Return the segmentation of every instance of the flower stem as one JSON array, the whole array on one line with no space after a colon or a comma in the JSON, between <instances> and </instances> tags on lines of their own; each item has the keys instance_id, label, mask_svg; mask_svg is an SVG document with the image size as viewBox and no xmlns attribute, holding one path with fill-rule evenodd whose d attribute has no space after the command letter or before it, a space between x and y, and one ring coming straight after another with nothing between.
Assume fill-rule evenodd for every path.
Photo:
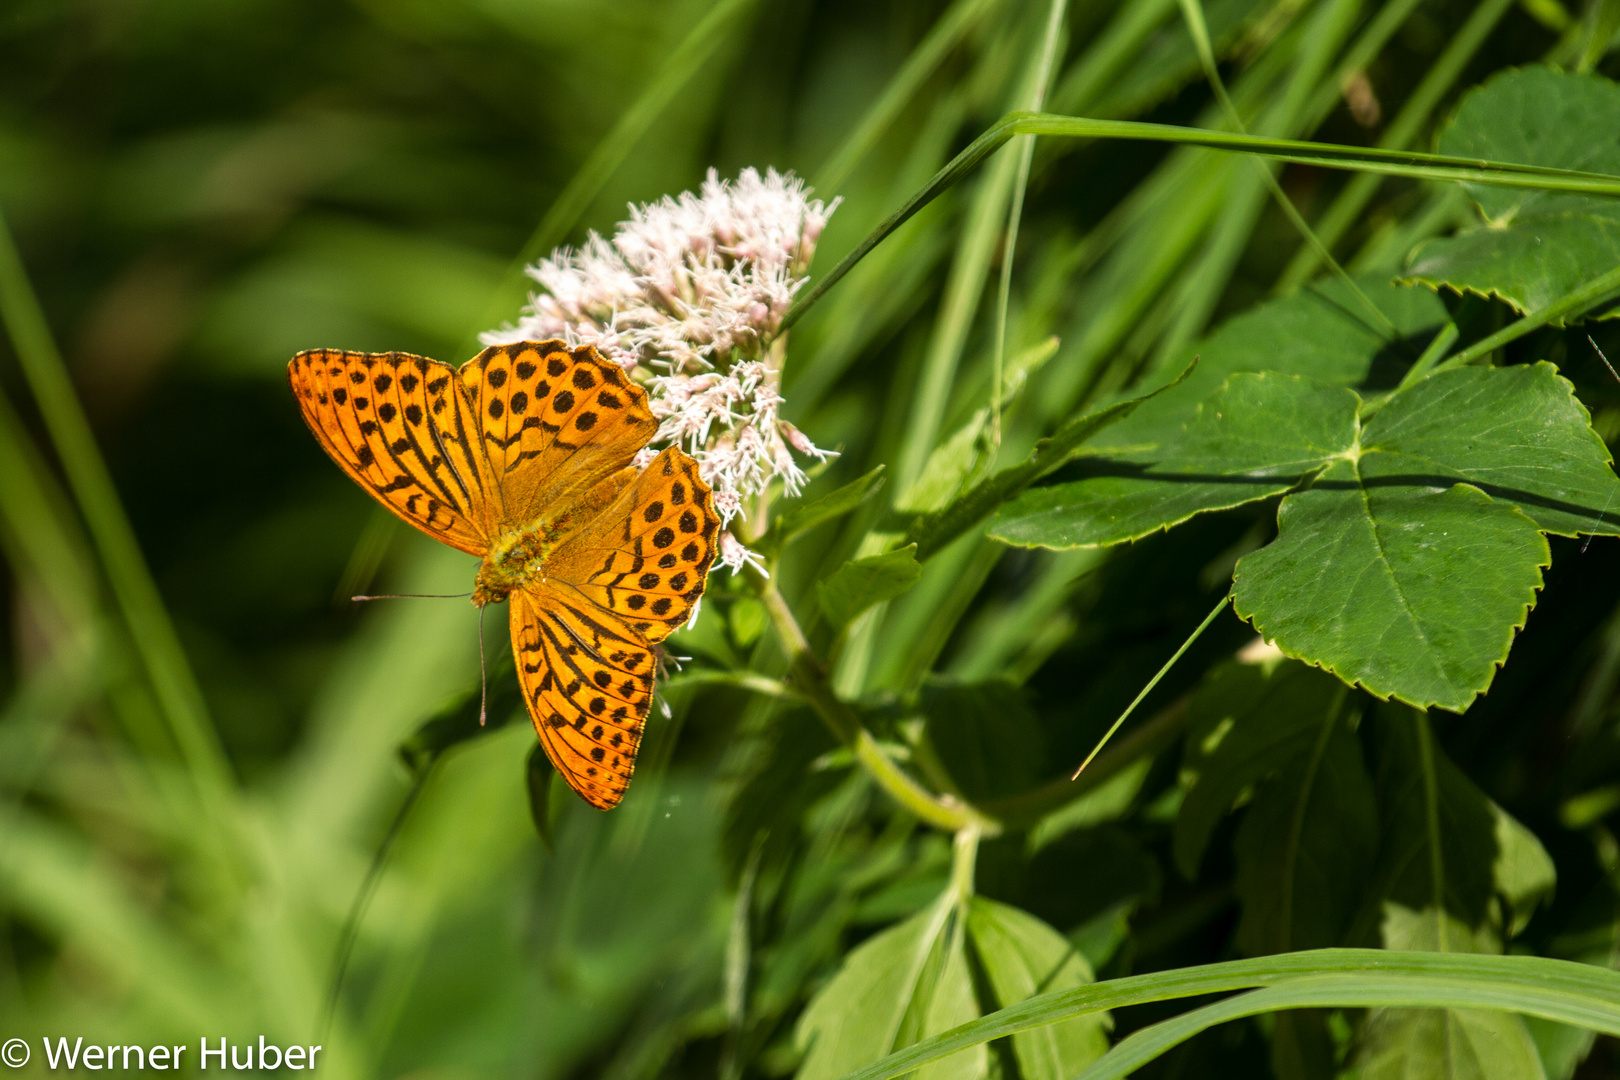
<instances>
[{"instance_id":1,"label":"flower stem","mask_svg":"<svg viewBox=\"0 0 1620 1080\"><path fill-rule=\"evenodd\" d=\"M768 613L789 659L788 683L807 701L834 735L852 750L855 758L881 788L918 818L945 831L956 832L970 828L983 835L993 836L1001 833L1000 823L967 804L948 795L936 796L924 788L885 753L848 704L833 692L824 663L814 654L798 622L774 582L752 567L746 575Z\"/></svg>"}]
</instances>

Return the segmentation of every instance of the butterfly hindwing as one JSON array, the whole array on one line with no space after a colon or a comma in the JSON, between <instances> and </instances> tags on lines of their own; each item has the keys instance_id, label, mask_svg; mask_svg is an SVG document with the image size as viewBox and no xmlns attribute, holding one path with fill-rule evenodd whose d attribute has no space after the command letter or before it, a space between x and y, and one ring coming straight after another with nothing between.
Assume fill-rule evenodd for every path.
<instances>
[{"instance_id":1,"label":"butterfly hindwing","mask_svg":"<svg viewBox=\"0 0 1620 1080\"><path fill-rule=\"evenodd\" d=\"M599 809L610 809L620 802L630 779L653 695L655 659L651 645L625 621L540 584L511 594L510 624L514 657L524 697L539 738L554 767L578 794Z\"/></svg>"},{"instance_id":2,"label":"butterfly hindwing","mask_svg":"<svg viewBox=\"0 0 1620 1080\"><path fill-rule=\"evenodd\" d=\"M620 616L651 642L658 642L687 620L703 591L716 549L720 519L714 509L710 488L700 477L696 461L677 448L667 448L620 490L611 504L559 544L546 563L548 576L571 587L594 605Z\"/></svg>"},{"instance_id":3,"label":"butterfly hindwing","mask_svg":"<svg viewBox=\"0 0 1620 1080\"><path fill-rule=\"evenodd\" d=\"M310 350L298 354L289 364L289 382L310 428L335 462L391 511L436 538L473 555L484 555L490 544L493 503L487 492L486 470L474 452L472 417L450 366L410 354Z\"/></svg>"},{"instance_id":4,"label":"butterfly hindwing","mask_svg":"<svg viewBox=\"0 0 1620 1080\"><path fill-rule=\"evenodd\" d=\"M463 366L458 375L478 425L478 437L502 501L501 527L520 527L571 502L629 463L636 452L652 438L658 426L648 406L645 391L630 381L619 367L601 358L591 346L572 348L560 340L493 345Z\"/></svg>"}]
</instances>

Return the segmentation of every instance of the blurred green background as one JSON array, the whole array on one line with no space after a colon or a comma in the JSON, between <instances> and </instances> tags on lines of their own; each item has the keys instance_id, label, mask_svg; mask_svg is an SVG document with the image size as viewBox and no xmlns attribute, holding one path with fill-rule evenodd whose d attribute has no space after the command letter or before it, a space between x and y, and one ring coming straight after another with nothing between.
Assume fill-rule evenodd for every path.
<instances>
[{"instance_id":1,"label":"blurred green background","mask_svg":"<svg viewBox=\"0 0 1620 1080\"><path fill-rule=\"evenodd\" d=\"M309 438L283 382L286 359L304 347L411 351L458 363L523 301L519 253L611 228L628 203L696 187L707 168L790 167L842 204L817 256L822 272L987 123L1022 99L1047 3L999 0L8 0L0 5L0 204L218 734L219 785L182 767L132 630L119 617L65 487L47 424L9 348L0 349L7 446L5 621L0 627L0 1035L193 1044L199 1035L312 1042L345 912L411 780L395 750L426 718L477 684L476 612L455 600L350 604L356 591L462 591L473 562L380 516ZM324 1064L344 1076L778 1075L792 1070L791 1018L848 945L931 897L944 876L944 840L885 819L882 800L837 769L770 774L771 763L818 760L831 746L803 716L786 725L798 758L761 745L762 717L734 690L679 695L673 721L654 719L631 797L611 816L559 801L555 853L535 838L522 775L533 732L516 722L451 754L412 812L361 931ZM1185 357L1208 327L1310 277L1298 241L1245 160L1139 144L1067 144L1038 150L1018 261L1008 355L1062 340L1008 427L1009 448L1027 447L1060 414ZM1072 764L1218 596L1233 560L1266 533L1263 512L1217 516L1112 556L952 549L890 620L838 678L854 690L907 689L932 669L1026 681L1043 742L1011 770L1032 783ZM990 376L988 167L891 239L793 332L785 413L820 445L843 448L826 487L948 435L981 403ZM1404 144L1422 147L1463 88L1508 64L1580 57L1587 9L1552 2L1211 0L1208 19L1239 103L1266 134L1372 144L1446 56L1456 68L1408 120ZM1542 605L1491 698L1446 737L1480 784L1575 861L1563 897L1613 900L1596 855L1555 817L1567 798L1612 778L1613 749L1576 770L1559 747L1525 750L1577 709L1590 734L1612 716L1620 560L1602 540L1577 562L1561 549ZM1032 864L987 850L986 890L1018 895L1063 932L1139 912L1092 960L1157 968L1223 956L1234 916L1229 858L1198 883L1176 879L1162 855L1176 764L1165 754L1126 796L1131 822L1082 830ZM1053 112L1211 124L1216 114L1173 1L1074 0L1048 105ZM750 844L787 794L838 826L793 832L801 909L777 911L758 948L775 951L745 1038L727 996L727 944ZM1456 191L1390 181L1330 241L1355 272L1390 276L1412 244L1468 218ZM747 655L762 626L721 584L688 648L699 661ZM1160 693L1173 696L1253 635L1227 615ZM931 429L911 413L919 369L942 353L961 369ZM1281 180L1309 217L1345 191L1345 177L1295 167ZM1584 352L1582 394L1613 436L1620 395ZM790 584L850 552L830 539L783 570ZM1239 1074L1265 1058L1240 1036L1221 1036Z\"/></svg>"}]
</instances>

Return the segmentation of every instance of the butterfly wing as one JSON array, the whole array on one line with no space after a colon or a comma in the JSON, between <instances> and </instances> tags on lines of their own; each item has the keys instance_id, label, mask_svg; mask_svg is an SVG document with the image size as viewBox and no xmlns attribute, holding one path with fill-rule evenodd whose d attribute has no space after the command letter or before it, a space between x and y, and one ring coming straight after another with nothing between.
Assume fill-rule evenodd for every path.
<instances>
[{"instance_id":1,"label":"butterfly wing","mask_svg":"<svg viewBox=\"0 0 1620 1080\"><path fill-rule=\"evenodd\" d=\"M544 565L552 585L624 620L650 642L658 642L686 621L702 594L715 553L720 519L713 506L710 487L700 478L696 461L674 447L663 450L646 469L619 488L616 496L597 515L561 541Z\"/></svg>"},{"instance_id":2,"label":"butterfly wing","mask_svg":"<svg viewBox=\"0 0 1620 1080\"><path fill-rule=\"evenodd\" d=\"M432 536L470 554L482 556L490 547L495 504L489 489L487 467L476 450L475 419L457 384L455 371L447 365L411 354L311 350L299 353L289 364L289 382L307 423L317 439L341 468L392 512Z\"/></svg>"},{"instance_id":3,"label":"butterfly wing","mask_svg":"<svg viewBox=\"0 0 1620 1080\"><path fill-rule=\"evenodd\" d=\"M524 698L544 750L555 768L578 794L598 809L609 810L620 802L630 779L653 695L655 659L650 643L626 621L541 583L512 593L510 619L513 653Z\"/></svg>"},{"instance_id":4,"label":"butterfly wing","mask_svg":"<svg viewBox=\"0 0 1620 1080\"><path fill-rule=\"evenodd\" d=\"M497 345L485 350L460 368L461 386L478 424L478 441L486 458L489 480L501 494L500 529L523 527L575 503L611 475L629 465L636 452L651 439L659 427L648 406L646 393L588 345L572 349L560 340Z\"/></svg>"}]
</instances>

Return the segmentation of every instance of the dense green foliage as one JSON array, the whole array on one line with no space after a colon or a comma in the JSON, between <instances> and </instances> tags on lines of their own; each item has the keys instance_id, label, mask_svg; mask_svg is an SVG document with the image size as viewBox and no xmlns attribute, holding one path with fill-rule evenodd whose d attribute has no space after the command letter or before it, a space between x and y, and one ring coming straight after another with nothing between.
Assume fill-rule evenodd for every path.
<instances>
[{"instance_id":1,"label":"dense green foliage","mask_svg":"<svg viewBox=\"0 0 1620 1080\"><path fill-rule=\"evenodd\" d=\"M1617 1074L1620 1005L1620 490L1607 445L1620 436L1620 352L1620 3L1546 0L876 0L369 0L345 6L299 0L22 0L0 11L0 212L0 317L0 541L8 566L0 744L0 1038L56 1036L110 1043L323 1042L323 1071L368 1075L1020 1078L1242 1075L1568 1080ZM784 349L784 414L835 457L799 498L776 495L743 529L770 573L714 574L621 809L598 814L554 781L534 746L500 633L490 629L490 725L478 727L478 614L454 600L351 605L355 592L462 592L474 564L378 512L308 437L283 380L287 357L305 347L414 351L457 362L523 302L525 262L622 218L622 207L766 164L795 170L841 204L819 246L812 286L867 238L884 237L795 315ZM1076 781L1069 776L1129 706L1132 716Z\"/></svg>"}]
</instances>

